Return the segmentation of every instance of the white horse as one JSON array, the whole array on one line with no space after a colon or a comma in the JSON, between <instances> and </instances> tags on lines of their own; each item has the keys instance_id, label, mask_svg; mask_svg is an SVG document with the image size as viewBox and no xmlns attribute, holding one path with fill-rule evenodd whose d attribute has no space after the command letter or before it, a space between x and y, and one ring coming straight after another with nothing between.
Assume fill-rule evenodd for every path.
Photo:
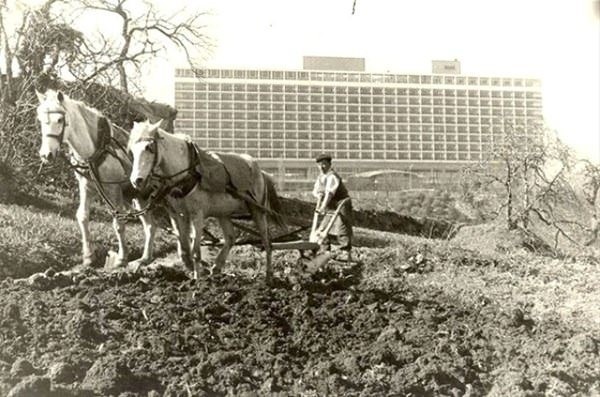
<instances>
[{"instance_id":1,"label":"white horse","mask_svg":"<svg viewBox=\"0 0 600 397\"><path fill-rule=\"evenodd\" d=\"M118 241L118 250L115 265L122 266L127 259L127 248L125 244L125 220L117 214L129 208L129 203L133 202L133 208L140 210L140 202L133 198L136 193L129 182L132 161L125 148L128 133L112 123L98 111L70 98L59 91L48 90L44 93L36 92L40 103L37 109L37 117L41 124L41 144L39 155L44 163L55 158L63 142L69 146L71 161L79 187L79 205L76 216L82 235L82 246L83 264L89 266L93 261L93 251L89 233L90 193L93 186L113 211L113 225ZM140 216L145 234L145 239L143 255L131 264L137 266L150 263L153 259L153 241L156 228L152 216L147 212Z\"/></svg>"},{"instance_id":2,"label":"white horse","mask_svg":"<svg viewBox=\"0 0 600 397\"><path fill-rule=\"evenodd\" d=\"M266 279L271 280L271 249L268 220L272 220L280 225L281 220L277 213L279 209L279 201L272 179L259 168L258 164L252 157L245 155L206 152L194 146L188 138L178 134L171 134L159 128L160 122L155 124L144 122L135 124L130 134L128 147L133 155L133 167L130 180L134 187L143 189L150 180L160 181L165 190L172 223L178 237L178 251L181 259L189 269L193 269L195 279L201 270L201 255L200 244L206 217L215 217L219 221L224 237L224 245L215 259L214 271L219 271L225 263L236 237L236 231L231 220L232 216L249 213L258 229L266 254Z\"/></svg>"}]
</instances>

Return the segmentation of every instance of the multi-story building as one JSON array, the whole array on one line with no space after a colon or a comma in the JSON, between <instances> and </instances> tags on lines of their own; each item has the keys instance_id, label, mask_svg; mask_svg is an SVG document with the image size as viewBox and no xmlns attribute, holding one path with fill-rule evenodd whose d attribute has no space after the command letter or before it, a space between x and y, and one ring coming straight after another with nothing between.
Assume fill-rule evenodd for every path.
<instances>
[{"instance_id":1,"label":"multi-story building","mask_svg":"<svg viewBox=\"0 0 600 397\"><path fill-rule=\"evenodd\" d=\"M304 70L265 70L211 69L199 71L177 68L175 83L175 105L179 111L175 126L177 132L189 133L200 146L211 150L247 153L257 158L263 168L274 174L285 188L307 187L318 173L313 158L324 151L332 154L336 170L345 176L367 171L391 169L424 175L430 180L441 181L449 179L464 165L478 160L493 148L508 123L532 134L538 132L542 121L542 106L540 80L526 78L467 76L459 74L460 66L457 61L451 61L444 67L443 61L433 61L434 74L366 73L363 58L304 57Z\"/></svg>"}]
</instances>

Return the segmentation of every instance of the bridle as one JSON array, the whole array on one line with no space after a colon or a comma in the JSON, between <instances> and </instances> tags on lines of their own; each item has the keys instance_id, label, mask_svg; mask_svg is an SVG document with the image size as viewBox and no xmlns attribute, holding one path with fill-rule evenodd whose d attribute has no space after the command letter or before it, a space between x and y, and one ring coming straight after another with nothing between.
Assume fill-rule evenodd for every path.
<instances>
[{"instance_id":1,"label":"bridle","mask_svg":"<svg viewBox=\"0 0 600 397\"><path fill-rule=\"evenodd\" d=\"M158 140L164 139L160 137L156 138L152 137L140 138L133 143L148 142L152 145L153 160L149 175L145 178L157 180L160 184L157 191L160 191L161 196L171 193L176 188L187 184L191 181L196 181L200 176L195 170L197 159L197 152L192 142L186 142L188 146L189 160L189 165L188 167L169 175L164 175L157 172L159 160L159 149ZM190 173L182 179L175 181L173 179L185 173Z\"/></svg>"},{"instance_id":2,"label":"bridle","mask_svg":"<svg viewBox=\"0 0 600 397\"><path fill-rule=\"evenodd\" d=\"M127 152L114 137L110 133L103 137L99 134L98 141L94 143L96 147L91 157L82 161L78 161L71 153L71 160L68 164L69 168L73 169L76 173L92 181L96 187L100 195L112 210L114 216L125 218L131 218L131 213L121 214L106 194L102 184L121 184L127 181L101 181L100 174L98 168L103 161L106 155L110 154L119 161L124 170L128 169L123 159L118 156L115 150L109 147L112 141L127 157ZM64 109L47 109L42 112L46 114L46 124L50 125L50 114L59 114L63 116L62 123L62 127L59 134L46 133L41 136L57 140L61 147L64 141L66 125L68 126L66 117L67 113Z\"/></svg>"},{"instance_id":3,"label":"bridle","mask_svg":"<svg viewBox=\"0 0 600 397\"><path fill-rule=\"evenodd\" d=\"M61 132L59 134L55 134L47 133L42 135L46 137L58 140L59 145L63 145L65 129L67 125L66 114L65 110L59 109L54 110L45 110L45 115L46 113L47 120L46 124L50 125L50 114L59 114L63 116Z\"/></svg>"},{"instance_id":4,"label":"bridle","mask_svg":"<svg viewBox=\"0 0 600 397\"><path fill-rule=\"evenodd\" d=\"M160 180L170 179L169 177L165 177L155 172L156 167L157 168L159 158L158 149L158 144L157 140L161 138L148 138L141 138L135 141L134 144L145 142L148 142L152 147L152 151L153 159L152 164L149 175L146 177L152 179L152 178Z\"/></svg>"}]
</instances>

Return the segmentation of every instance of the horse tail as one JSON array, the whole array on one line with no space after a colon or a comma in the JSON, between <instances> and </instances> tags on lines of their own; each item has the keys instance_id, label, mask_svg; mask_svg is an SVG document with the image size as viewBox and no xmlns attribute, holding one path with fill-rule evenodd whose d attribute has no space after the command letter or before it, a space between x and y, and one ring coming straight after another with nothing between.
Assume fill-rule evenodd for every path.
<instances>
[{"instance_id":1,"label":"horse tail","mask_svg":"<svg viewBox=\"0 0 600 397\"><path fill-rule=\"evenodd\" d=\"M277 192L275 183L273 179L270 175L263 171L261 171L263 178L265 186L265 192L264 205L271 211L267 214L269 219L277 225L281 227L285 226L285 221L283 216L281 213L282 205Z\"/></svg>"}]
</instances>

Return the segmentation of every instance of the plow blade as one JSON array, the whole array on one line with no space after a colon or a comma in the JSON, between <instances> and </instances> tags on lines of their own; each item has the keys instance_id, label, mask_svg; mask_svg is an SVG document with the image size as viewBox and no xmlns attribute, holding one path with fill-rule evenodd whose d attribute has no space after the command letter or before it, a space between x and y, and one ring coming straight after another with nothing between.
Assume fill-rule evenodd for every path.
<instances>
[{"instance_id":1,"label":"plow blade","mask_svg":"<svg viewBox=\"0 0 600 397\"><path fill-rule=\"evenodd\" d=\"M300 241L275 242L270 243L273 250L288 250L292 249L305 250L315 250L319 249L319 244L315 242L305 241L300 240Z\"/></svg>"},{"instance_id":2,"label":"plow blade","mask_svg":"<svg viewBox=\"0 0 600 397\"><path fill-rule=\"evenodd\" d=\"M318 254L308 260L304 262L308 269L311 270L318 269L325 266L330 261L331 257L331 253L327 251Z\"/></svg>"},{"instance_id":3,"label":"plow blade","mask_svg":"<svg viewBox=\"0 0 600 397\"><path fill-rule=\"evenodd\" d=\"M327 251L325 252L321 252L312 256L312 253L317 252L321 246L318 243L309 241L301 241L277 242L273 242L271 246L273 250L284 250L297 249L301 251L301 259L308 269L316 269L325 266L331 258L331 253ZM309 257L304 255L303 251L311 251L311 256Z\"/></svg>"}]
</instances>

